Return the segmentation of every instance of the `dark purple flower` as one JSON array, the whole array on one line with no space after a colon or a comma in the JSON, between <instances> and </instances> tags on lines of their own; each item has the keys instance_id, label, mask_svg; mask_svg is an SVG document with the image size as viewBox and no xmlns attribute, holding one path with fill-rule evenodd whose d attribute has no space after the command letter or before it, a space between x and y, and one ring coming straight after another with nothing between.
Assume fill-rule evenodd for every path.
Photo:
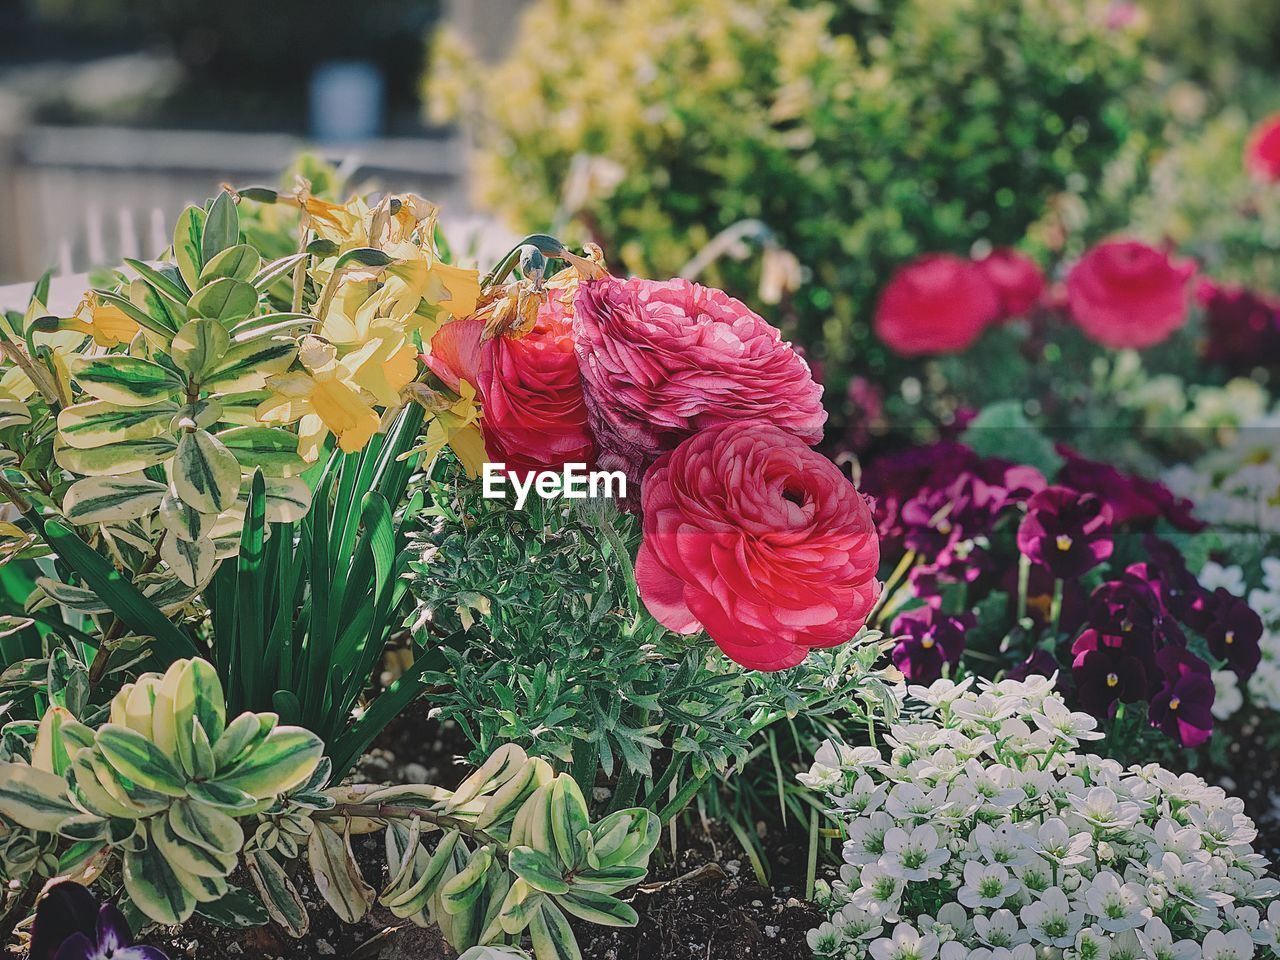
<instances>
[{"instance_id":1,"label":"dark purple flower","mask_svg":"<svg viewBox=\"0 0 1280 960\"><path fill-rule=\"evenodd\" d=\"M965 634L973 625L973 617L968 614L960 616L947 615L931 605L901 614L893 621L891 632L899 640L891 654L894 663L906 678L916 683L928 684L940 678L945 664L955 669L965 648Z\"/></svg>"},{"instance_id":2,"label":"dark purple flower","mask_svg":"<svg viewBox=\"0 0 1280 960\"><path fill-rule=\"evenodd\" d=\"M1062 673L1057 662L1049 651L1043 648L1037 648L1025 660L1011 668L1007 673L1006 678L1017 681L1023 681L1032 675L1048 677L1053 677L1056 673L1058 677L1054 688L1060 690L1063 686L1063 678Z\"/></svg>"},{"instance_id":3,"label":"dark purple flower","mask_svg":"<svg viewBox=\"0 0 1280 960\"><path fill-rule=\"evenodd\" d=\"M1080 704L1087 712L1100 719L1113 716L1118 702L1135 703L1146 699L1150 694L1147 669L1142 659L1133 655L1128 645L1120 638L1103 635L1094 630L1085 630L1072 645L1072 672Z\"/></svg>"},{"instance_id":4,"label":"dark purple flower","mask_svg":"<svg viewBox=\"0 0 1280 960\"><path fill-rule=\"evenodd\" d=\"M1149 557L1148 562L1130 565L1126 570L1126 575L1147 582L1169 613L1195 630L1203 632L1212 618L1213 611L1212 594L1203 587L1187 567L1184 557L1175 544L1149 533L1142 541Z\"/></svg>"},{"instance_id":5,"label":"dark purple flower","mask_svg":"<svg viewBox=\"0 0 1280 960\"><path fill-rule=\"evenodd\" d=\"M1133 649L1152 649L1166 638L1165 628L1168 618L1158 596L1149 585L1134 577L1124 577L1102 583L1090 594L1087 618L1088 625L1102 634L1120 638L1126 643L1138 645Z\"/></svg>"},{"instance_id":6,"label":"dark purple flower","mask_svg":"<svg viewBox=\"0 0 1280 960\"><path fill-rule=\"evenodd\" d=\"M1204 309L1206 338L1204 360L1211 364L1218 364L1235 373L1246 373L1258 366L1271 366L1280 363L1280 304L1244 288L1224 286L1205 280L1199 287L1198 298Z\"/></svg>"},{"instance_id":7,"label":"dark purple flower","mask_svg":"<svg viewBox=\"0 0 1280 960\"><path fill-rule=\"evenodd\" d=\"M1196 747L1204 743L1212 733L1213 719L1211 709L1216 695L1208 664L1184 648L1177 646L1168 646L1159 652L1156 659L1161 678L1159 689L1150 697L1149 718L1151 725L1186 747Z\"/></svg>"},{"instance_id":8,"label":"dark purple flower","mask_svg":"<svg viewBox=\"0 0 1280 960\"><path fill-rule=\"evenodd\" d=\"M168 960L167 955L155 947L132 945L132 934L122 914L111 904L99 905L91 892L79 884L65 881L48 888L37 905L28 960Z\"/></svg>"},{"instance_id":9,"label":"dark purple flower","mask_svg":"<svg viewBox=\"0 0 1280 960\"><path fill-rule=\"evenodd\" d=\"M971 449L957 442L945 441L926 446L908 448L896 453L876 458L862 474L860 487L866 495L874 501L874 513L881 542L882 556L894 557L902 551L903 524L901 513L904 504L925 492L949 485L955 477L977 462L977 457Z\"/></svg>"},{"instance_id":10,"label":"dark purple flower","mask_svg":"<svg viewBox=\"0 0 1280 960\"><path fill-rule=\"evenodd\" d=\"M1018 529L1017 542L1019 550L1034 562L1047 568L1055 577L1066 580L1078 578L1104 561L1112 553L1114 546L1111 536L1110 510L1096 495L1058 486L1050 486L1033 495L1027 502L1027 512Z\"/></svg>"},{"instance_id":11,"label":"dark purple flower","mask_svg":"<svg viewBox=\"0 0 1280 960\"><path fill-rule=\"evenodd\" d=\"M1247 680L1254 673L1261 659L1260 640L1264 629L1260 617L1246 602L1220 587L1214 593L1216 613L1204 632L1210 649L1215 656L1225 660L1241 681Z\"/></svg>"},{"instance_id":12,"label":"dark purple flower","mask_svg":"<svg viewBox=\"0 0 1280 960\"><path fill-rule=\"evenodd\" d=\"M1065 445L1059 444L1055 449L1065 460L1056 477L1058 484L1097 494L1111 508L1113 525L1150 528L1161 517L1180 530L1196 533L1206 525L1191 515L1193 504L1188 500L1175 497L1163 484L1135 475L1122 473L1110 465L1082 457Z\"/></svg>"}]
</instances>

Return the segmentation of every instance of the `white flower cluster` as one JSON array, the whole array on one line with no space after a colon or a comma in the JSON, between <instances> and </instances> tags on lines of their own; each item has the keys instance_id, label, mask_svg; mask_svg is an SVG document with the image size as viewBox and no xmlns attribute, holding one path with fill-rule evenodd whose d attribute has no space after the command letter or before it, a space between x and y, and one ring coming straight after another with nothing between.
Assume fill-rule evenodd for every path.
<instances>
[{"instance_id":1,"label":"white flower cluster","mask_svg":"<svg viewBox=\"0 0 1280 960\"><path fill-rule=\"evenodd\" d=\"M802 782L824 793L846 837L839 880L818 890L831 919L809 933L809 945L820 960L1141 960L1241 960L1279 956L1280 882L1267 876L1267 862L1250 847L1257 833L1241 802L1193 775L1176 775L1156 765L1125 768L1114 761L1075 752L1081 741L1099 738L1094 718L1070 710L1044 677L1024 681L939 681L928 687L911 686L902 721L890 727L885 749L825 743Z\"/></svg>"}]
</instances>

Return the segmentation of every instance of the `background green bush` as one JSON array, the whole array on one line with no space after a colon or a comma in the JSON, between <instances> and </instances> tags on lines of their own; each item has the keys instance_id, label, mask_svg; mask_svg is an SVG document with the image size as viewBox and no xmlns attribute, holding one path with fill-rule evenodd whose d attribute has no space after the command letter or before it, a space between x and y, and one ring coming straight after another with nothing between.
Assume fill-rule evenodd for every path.
<instances>
[{"instance_id":1,"label":"background green bush","mask_svg":"<svg viewBox=\"0 0 1280 960\"><path fill-rule=\"evenodd\" d=\"M878 291L900 263L923 251L970 252L976 244L1017 245L1034 225L1033 245L1056 246L1087 231L1098 234L1123 223L1122 209L1070 199L1093 195L1118 162L1124 184L1140 181L1154 126L1148 66L1140 47L1141 21L1121 29L1108 25L1109 0L846 0L836 4L780 0L540 0L530 7L509 61L484 70L466 62L449 39L441 38L430 90L438 105L475 123L481 198L528 228L563 227L569 240L600 239L615 267L657 277L675 275L716 233L745 218L761 219L805 268L807 278L793 297L767 312L823 362L831 397L842 396L849 363L876 379L893 380L898 364L870 339L869 325ZM720 261L703 277L760 308L758 257ZM592 175L578 180L566 205L565 184L576 161Z\"/></svg>"}]
</instances>

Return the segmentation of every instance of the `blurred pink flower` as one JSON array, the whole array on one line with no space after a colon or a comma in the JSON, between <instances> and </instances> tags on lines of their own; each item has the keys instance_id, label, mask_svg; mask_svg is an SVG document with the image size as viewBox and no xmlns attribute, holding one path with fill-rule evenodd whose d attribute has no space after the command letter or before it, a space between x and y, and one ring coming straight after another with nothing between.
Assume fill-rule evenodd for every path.
<instances>
[{"instance_id":1,"label":"blurred pink flower","mask_svg":"<svg viewBox=\"0 0 1280 960\"><path fill-rule=\"evenodd\" d=\"M876 334L895 352L905 356L960 352L971 346L986 327L1001 315L1001 294L982 268L967 259L948 254L931 254L916 259L898 270L881 295L874 322Z\"/></svg>"},{"instance_id":2,"label":"blurred pink flower","mask_svg":"<svg viewBox=\"0 0 1280 960\"><path fill-rule=\"evenodd\" d=\"M1254 177L1265 182L1280 182L1280 113L1276 113L1257 124L1251 133L1246 146L1245 155L1246 170Z\"/></svg>"},{"instance_id":3,"label":"blurred pink flower","mask_svg":"<svg viewBox=\"0 0 1280 960\"><path fill-rule=\"evenodd\" d=\"M1195 263L1172 258L1165 252L1135 240L1109 240L1090 248L1069 273L1066 281L1068 308L1076 324L1094 341L1111 348L1145 348L1159 343L1184 324L1188 315L1188 282L1195 273Z\"/></svg>"}]
</instances>

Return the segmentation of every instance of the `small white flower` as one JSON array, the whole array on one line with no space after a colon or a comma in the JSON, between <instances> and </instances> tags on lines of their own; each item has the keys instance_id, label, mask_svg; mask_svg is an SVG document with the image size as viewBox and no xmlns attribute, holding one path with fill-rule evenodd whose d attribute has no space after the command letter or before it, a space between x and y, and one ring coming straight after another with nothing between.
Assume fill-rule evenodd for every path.
<instances>
[{"instance_id":1,"label":"small white flower","mask_svg":"<svg viewBox=\"0 0 1280 960\"><path fill-rule=\"evenodd\" d=\"M1180 940L1175 942L1166 923L1160 917L1151 917L1137 935L1141 946L1151 960L1199 960L1201 951L1198 944L1190 940Z\"/></svg>"},{"instance_id":2,"label":"small white flower","mask_svg":"<svg viewBox=\"0 0 1280 960\"><path fill-rule=\"evenodd\" d=\"M910 833L899 827L891 828L884 836L884 852L879 861L881 866L890 871L896 872L908 882L924 881L941 877L942 873L940 867L950 859L951 853L944 847L939 847L939 838L936 829L927 823L913 829Z\"/></svg>"},{"instance_id":3,"label":"small white flower","mask_svg":"<svg viewBox=\"0 0 1280 960\"><path fill-rule=\"evenodd\" d=\"M998 909L989 916L977 914L973 917L973 925L979 941L990 947L1008 948L1027 943L1031 934L1024 928L1020 926L1016 917L1009 909Z\"/></svg>"},{"instance_id":4,"label":"small white flower","mask_svg":"<svg viewBox=\"0 0 1280 960\"><path fill-rule=\"evenodd\" d=\"M1226 567L1212 561L1205 563L1197 578L1202 586L1207 590L1212 592L1220 587L1224 588L1233 595L1238 597L1244 595L1246 591L1246 583L1242 568L1237 565Z\"/></svg>"},{"instance_id":5,"label":"small white flower","mask_svg":"<svg viewBox=\"0 0 1280 960\"><path fill-rule=\"evenodd\" d=\"M1134 826L1142 812L1139 804L1120 800L1112 789L1102 786L1089 789L1085 794L1071 794L1070 801L1072 812L1094 826L1106 830L1122 830Z\"/></svg>"},{"instance_id":6,"label":"small white flower","mask_svg":"<svg viewBox=\"0 0 1280 960\"><path fill-rule=\"evenodd\" d=\"M1023 907L1019 914L1033 939L1049 946L1064 948L1073 946L1076 935L1083 926L1084 918L1081 913L1072 909L1068 899L1061 889L1052 886L1038 900Z\"/></svg>"},{"instance_id":7,"label":"small white flower","mask_svg":"<svg viewBox=\"0 0 1280 960\"><path fill-rule=\"evenodd\" d=\"M963 875L964 881L957 893L957 898L962 905L972 908L1001 908L1005 901L1017 891L1020 885L1017 881L1011 878L1007 869L999 865L985 866L977 861L970 861L965 864Z\"/></svg>"},{"instance_id":8,"label":"small white flower","mask_svg":"<svg viewBox=\"0 0 1280 960\"><path fill-rule=\"evenodd\" d=\"M1076 936L1074 952L1074 960L1109 960L1111 940L1108 936L1096 927L1091 926L1083 928Z\"/></svg>"},{"instance_id":9,"label":"small white flower","mask_svg":"<svg viewBox=\"0 0 1280 960\"><path fill-rule=\"evenodd\" d=\"M1201 949L1203 960L1252 960L1254 953L1254 943L1248 932L1238 929L1230 931L1211 930L1205 934Z\"/></svg>"},{"instance_id":10,"label":"small white flower","mask_svg":"<svg viewBox=\"0 0 1280 960\"><path fill-rule=\"evenodd\" d=\"M1087 714L1070 711L1060 698L1052 698L1044 701L1039 710L1032 715L1032 719L1036 726L1063 742L1074 744L1079 741L1100 739L1105 735L1097 729L1097 719Z\"/></svg>"},{"instance_id":11,"label":"small white flower","mask_svg":"<svg viewBox=\"0 0 1280 960\"><path fill-rule=\"evenodd\" d=\"M859 875L859 885L850 898L850 903L858 909L881 917L891 922L896 922L904 888L904 881L902 877L893 874L877 864L869 864L861 868Z\"/></svg>"},{"instance_id":12,"label":"small white flower","mask_svg":"<svg viewBox=\"0 0 1280 960\"><path fill-rule=\"evenodd\" d=\"M1153 911L1145 903L1143 887L1135 883L1122 883L1120 877L1110 871L1103 871L1094 877L1085 895L1085 900L1090 910L1098 919L1098 925L1104 929L1114 933L1143 926Z\"/></svg>"},{"instance_id":13,"label":"small white flower","mask_svg":"<svg viewBox=\"0 0 1280 960\"><path fill-rule=\"evenodd\" d=\"M837 915L843 928L843 935L845 940L861 940L878 938L883 931L883 917L871 911L859 908L851 904L847 904L839 910Z\"/></svg>"},{"instance_id":14,"label":"small white flower","mask_svg":"<svg viewBox=\"0 0 1280 960\"><path fill-rule=\"evenodd\" d=\"M1214 701L1211 707L1211 713L1216 719L1224 721L1228 719L1243 706L1243 697L1236 674L1230 670L1215 670L1211 674L1215 689Z\"/></svg>"},{"instance_id":15,"label":"small white flower","mask_svg":"<svg viewBox=\"0 0 1280 960\"><path fill-rule=\"evenodd\" d=\"M1037 852L1051 861L1065 867L1077 865L1086 861L1085 852L1091 847L1092 839L1089 833L1085 832L1072 833L1063 820L1053 816L1041 824L1037 832Z\"/></svg>"},{"instance_id":16,"label":"small white flower","mask_svg":"<svg viewBox=\"0 0 1280 960\"><path fill-rule=\"evenodd\" d=\"M1012 823L1006 822L995 828L979 823L970 837L988 863L1010 866L1028 866L1036 859L1027 843L1026 838L1019 828Z\"/></svg>"},{"instance_id":17,"label":"small white flower","mask_svg":"<svg viewBox=\"0 0 1280 960\"><path fill-rule=\"evenodd\" d=\"M921 936L911 924L901 923L895 927L891 938L883 938L872 942L869 949L873 960L931 960L937 955L939 945L936 937L929 935Z\"/></svg>"}]
</instances>

